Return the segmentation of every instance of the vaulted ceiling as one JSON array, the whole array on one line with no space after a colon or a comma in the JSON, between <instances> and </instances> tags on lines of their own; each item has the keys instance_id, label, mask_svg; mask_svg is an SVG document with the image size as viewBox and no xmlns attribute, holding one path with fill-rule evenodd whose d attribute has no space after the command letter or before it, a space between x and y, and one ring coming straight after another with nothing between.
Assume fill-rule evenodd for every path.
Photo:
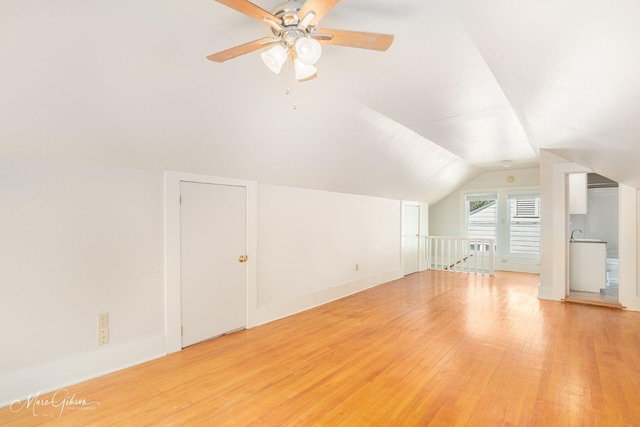
<instances>
[{"instance_id":1,"label":"vaulted ceiling","mask_svg":"<svg viewBox=\"0 0 640 427\"><path fill-rule=\"evenodd\" d=\"M256 180L260 182L404 199L434 202L484 170L499 169L502 160L511 160L514 168L536 165L540 148L550 150L610 178L640 188L640 25L640 3L635 0L540 0L536 1L512 0L341 0L319 24L324 27L395 34L395 41L386 53L325 45L315 80L299 84L288 69L276 76L264 66L257 51L221 64L204 59L212 53L271 34L268 28L213 0L3 0L0 4L0 155L41 157L122 167L181 171ZM271 11L279 0L254 0L258 6Z\"/></svg>"}]
</instances>

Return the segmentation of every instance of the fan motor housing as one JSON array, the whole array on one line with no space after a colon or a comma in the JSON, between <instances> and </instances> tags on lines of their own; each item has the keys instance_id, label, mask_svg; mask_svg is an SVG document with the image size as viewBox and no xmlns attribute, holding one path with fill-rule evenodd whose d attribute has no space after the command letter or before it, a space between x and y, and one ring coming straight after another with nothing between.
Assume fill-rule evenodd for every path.
<instances>
[{"instance_id":1,"label":"fan motor housing","mask_svg":"<svg viewBox=\"0 0 640 427\"><path fill-rule=\"evenodd\" d=\"M299 38L308 36L313 31L313 27L299 28L298 25L301 20L298 13L306 1L302 0L291 0L277 5L271 12L271 14L282 20L281 30L272 26L272 32L276 36L289 45L293 44Z\"/></svg>"},{"instance_id":2,"label":"fan motor housing","mask_svg":"<svg viewBox=\"0 0 640 427\"><path fill-rule=\"evenodd\" d=\"M305 1L293 0L278 5L270 12L275 16L282 19L284 28L285 27L297 26L299 22L298 12L302 7Z\"/></svg>"},{"instance_id":3,"label":"fan motor housing","mask_svg":"<svg viewBox=\"0 0 640 427\"><path fill-rule=\"evenodd\" d=\"M261 8L248 0L217 0L220 2L270 27L275 37L266 37L209 55L207 59L216 62L222 62L275 44L280 46L277 60L281 60L283 48L291 53L299 42L301 52L305 54L312 54L315 59L315 52L321 50L318 42L322 41L336 45L366 49L384 51L390 46L393 40L393 35L341 30L333 30L325 29L318 32L318 23L335 5L340 0L290 0L282 3L275 7L271 13Z\"/></svg>"}]
</instances>

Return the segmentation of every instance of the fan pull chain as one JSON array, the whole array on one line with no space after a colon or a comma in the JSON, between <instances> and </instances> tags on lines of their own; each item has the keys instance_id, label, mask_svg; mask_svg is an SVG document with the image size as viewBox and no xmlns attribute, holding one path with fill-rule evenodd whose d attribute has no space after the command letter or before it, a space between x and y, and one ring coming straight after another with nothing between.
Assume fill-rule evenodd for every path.
<instances>
[{"instance_id":1,"label":"fan pull chain","mask_svg":"<svg viewBox=\"0 0 640 427\"><path fill-rule=\"evenodd\" d=\"M294 103L293 101L292 106L293 110L297 110L297 104L294 99ZM285 91L286 96L291 94L291 91L288 86Z\"/></svg>"},{"instance_id":2,"label":"fan pull chain","mask_svg":"<svg viewBox=\"0 0 640 427\"><path fill-rule=\"evenodd\" d=\"M293 75L291 72L290 62L288 61L287 60L286 69L287 85L285 89L285 93L287 96L292 95L292 90L290 89L289 82L293 81ZM295 101L295 97L293 97L292 108L293 110L297 110L297 104Z\"/></svg>"}]
</instances>

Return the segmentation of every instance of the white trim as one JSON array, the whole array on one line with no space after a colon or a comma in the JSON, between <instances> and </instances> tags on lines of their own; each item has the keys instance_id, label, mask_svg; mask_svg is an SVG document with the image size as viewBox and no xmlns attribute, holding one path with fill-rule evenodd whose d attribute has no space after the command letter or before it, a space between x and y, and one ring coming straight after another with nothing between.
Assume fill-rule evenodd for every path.
<instances>
[{"instance_id":1,"label":"white trim","mask_svg":"<svg viewBox=\"0 0 640 427\"><path fill-rule=\"evenodd\" d=\"M541 187L537 186L520 186L516 187L498 187L493 189L489 191L480 189L463 189L459 191L463 195L462 200L466 202L466 195L494 195L497 197L502 193L516 193L520 192L524 194L539 193Z\"/></svg>"},{"instance_id":2,"label":"white trim","mask_svg":"<svg viewBox=\"0 0 640 427\"><path fill-rule=\"evenodd\" d=\"M638 280L637 273L638 251L638 191L634 188L623 184L619 184L619 245L618 249L619 253L619 302L629 310L640 311L640 295L638 291Z\"/></svg>"},{"instance_id":3,"label":"white trim","mask_svg":"<svg viewBox=\"0 0 640 427\"><path fill-rule=\"evenodd\" d=\"M428 267L426 261L425 237L429 236L429 204L424 202L410 201L401 201L400 226L400 239L401 243L400 258L400 271L404 273L404 251L402 246L403 234L404 214L405 206L417 206L419 209L419 243L418 254L419 260L418 271L425 271Z\"/></svg>"},{"instance_id":4,"label":"white trim","mask_svg":"<svg viewBox=\"0 0 640 427\"><path fill-rule=\"evenodd\" d=\"M551 244L553 253L552 262L553 263L552 272L551 283L545 286L541 284L538 289L538 297L542 299L560 300L569 294L569 235L567 230L569 225L568 202L568 175L572 173L592 172L588 169L575 163L557 163L553 164L552 183L552 201L553 211L550 225L553 231L553 235Z\"/></svg>"},{"instance_id":5,"label":"white trim","mask_svg":"<svg viewBox=\"0 0 640 427\"><path fill-rule=\"evenodd\" d=\"M166 355L165 334L156 334L132 342L121 344L110 344L94 351L77 355L64 359L52 361L0 376L0 408L8 405L15 400L24 400L30 395L35 395L38 391L42 394L63 388L90 379L146 362ZM101 396L79 396L79 398L95 401L99 401Z\"/></svg>"},{"instance_id":6,"label":"white trim","mask_svg":"<svg viewBox=\"0 0 640 427\"><path fill-rule=\"evenodd\" d=\"M292 300L259 307L257 317L257 325L263 324L286 317L345 297L382 284L401 278L403 275L401 269L379 274L335 287L328 288L312 294L301 296Z\"/></svg>"},{"instance_id":7,"label":"white trim","mask_svg":"<svg viewBox=\"0 0 640 427\"><path fill-rule=\"evenodd\" d=\"M176 172L165 172L165 312L166 334L166 353L172 353L181 350L181 311L180 278L180 187L181 181L225 185L231 185L245 187L247 191L247 310L246 328L256 326L257 312L257 182L250 181Z\"/></svg>"}]
</instances>

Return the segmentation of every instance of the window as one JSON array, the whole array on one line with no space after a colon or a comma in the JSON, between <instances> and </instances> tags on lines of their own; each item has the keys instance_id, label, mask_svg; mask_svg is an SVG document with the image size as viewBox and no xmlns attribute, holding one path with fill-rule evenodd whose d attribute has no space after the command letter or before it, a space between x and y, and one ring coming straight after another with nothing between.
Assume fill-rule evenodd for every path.
<instances>
[{"instance_id":1,"label":"window","mask_svg":"<svg viewBox=\"0 0 640 427\"><path fill-rule=\"evenodd\" d=\"M470 240L469 244L471 252L480 251L482 256L494 257L495 266L496 270L539 272L541 229L540 225L541 205L539 189L534 187L522 187L518 188L502 188L475 193L461 192L460 206L464 212L460 212L462 235ZM494 243L493 249L487 239L492 239Z\"/></svg>"},{"instance_id":2,"label":"window","mask_svg":"<svg viewBox=\"0 0 640 427\"><path fill-rule=\"evenodd\" d=\"M539 214L538 199L534 198L526 199L514 199L512 202L512 218L539 218Z\"/></svg>"},{"instance_id":3,"label":"window","mask_svg":"<svg viewBox=\"0 0 640 427\"><path fill-rule=\"evenodd\" d=\"M511 260L534 259L540 256L540 198L538 190L513 191L501 191L494 193L465 194L466 226L466 236L470 239L494 239L496 255L505 262L511 262L503 260ZM472 249L477 243L471 242Z\"/></svg>"},{"instance_id":4,"label":"window","mask_svg":"<svg viewBox=\"0 0 640 427\"><path fill-rule=\"evenodd\" d=\"M516 193L507 195L510 209L509 234L510 252L524 254L528 253L537 254L540 252L540 198L538 193Z\"/></svg>"},{"instance_id":5,"label":"window","mask_svg":"<svg viewBox=\"0 0 640 427\"><path fill-rule=\"evenodd\" d=\"M497 233L498 203L497 194L475 194L466 196L467 210L467 237L471 239L496 239Z\"/></svg>"}]
</instances>

